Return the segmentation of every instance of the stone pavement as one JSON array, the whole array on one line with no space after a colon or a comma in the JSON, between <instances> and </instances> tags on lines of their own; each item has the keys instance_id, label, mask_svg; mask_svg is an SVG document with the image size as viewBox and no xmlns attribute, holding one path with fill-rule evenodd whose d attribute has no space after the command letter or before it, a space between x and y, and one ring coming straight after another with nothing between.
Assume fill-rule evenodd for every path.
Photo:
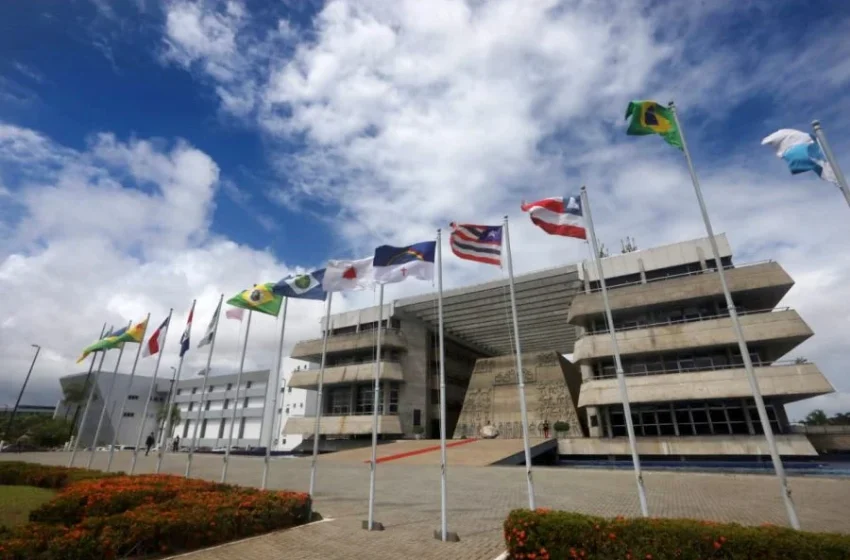
<instances>
[{"instance_id":1,"label":"stone pavement","mask_svg":"<svg viewBox=\"0 0 850 560\"><path fill-rule=\"evenodd\" d=\"M320 457L316 482L316 510L331 521L266 535L183 556L189 560L248 560L293 558L322 560L345 559L447 559L492 560L503 551L501 524L511 508L528 506L523 467L448 467L449 529L460 534L460 543L443 543L433 539L432 533L440 524L439 467L382 463L377 470L375 519L385 524L385 532L366 532L359 527L368 510L369 464L335 463ZM785 512L774 476L750 475L647 472L645 479L651 515L665 517L687 517L754 524L767 523L786 525ZM535 467L534 476L538 507L571 510L605 516L640 514L632 472ZM790 483L803 528L809 530L850 532L850 482L846 479L791 477ZM269 487L306 491L309 483L310 459L280 459L272 460ZM262 458L232 457L227 482L258 487L261 481ZM222 457L196 454L192 475L216 481L220 477ZM68 453L0 454L0 460L22 460L50 464L67 465ZM186 455L166 455L163 471L183 475ZM112 468L128 470L131 452L117 453ZM137 472L152 472L156 458L140 456ZM93 467L105 468L107 453L99 452ZM84 466L89 454L78 454L77 465Z\"/></svg>"}]
</instances>

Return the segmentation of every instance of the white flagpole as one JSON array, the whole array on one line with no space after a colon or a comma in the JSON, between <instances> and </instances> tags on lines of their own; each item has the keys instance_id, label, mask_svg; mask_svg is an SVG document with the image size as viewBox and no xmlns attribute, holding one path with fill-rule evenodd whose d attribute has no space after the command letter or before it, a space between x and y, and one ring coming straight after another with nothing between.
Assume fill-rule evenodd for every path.
<instances>
[{"instance_id":1,"label":"white flagpole","mask_svg":"<svg viewBox=\"0 0 850 560\"><path fill-rule=\"evenodd\" d=\"M761 423L767 442L774 468L781 487L781 494L785 504L790 524L794 529L799 529L800 525L788 486L784 469L776 444L774 436L754 370L746 341L738 318L737 311L726 281L724 268L721 259L699 183L686 142L685 137L674 103L670 102L669 106L673 114L682 142L683 151L686 159L712 251L715 264L724 294L730 318L738 343L747 376Z\"/></svg>"},{"instance_id":2,"label":"white flagpole","mask_svg":"<svg viewBox=\"0 0 850 560\"><path fill-rule=\"evenodd\" d=\"M278 400L280 391L281 379L283 372L283 359L284 339L287 311L289 298L284 296L282 315L280 319L281 323L281 327L279 343L277 355L277 368L274 384L271 413L271 425L268 434L264 460L264 465L261 484L261 489L266 489L267 485L272 442L275 434L275 416L277 413Z\"/></svg>"},{"instance_id":3,"label":"white flagpole","mask_svg":"<svg viewBox=\"0 0 850 560\"><path fill-rule=\"evenodd\" d=\"M199 426L203 423L205 415L205 408L206 390L211 364L220 316L223 299L224 294L222 292L219 303L216 309L215 326L212 334L206 367L204 371L204 380L202 386L200 406L198 417L194 426L192 438L189 449L185 473L185 478L189 478L191 474L192 461L197 441Z\"/></svg>"},{"instance_id":4,"label":"white flagpole","mask_svg":"<svg viewBox=\"0 0 850 560\"><path fill-rule=\"evenodd\" d=\"M445 346L444 337L443 302L442 269L441 229L437 229L436 249L437 271L438 303L439 345L440 405L440 436L441 458L441 518L440 539L445 542L450 539L447 524L447 459L446 442L447 438L446 413ZM459 540L456 534L452 533L451 540Z\"/></svg>"},{"instance_id":5,"label":"white flagpole","mask_svg":"<svg viewBox=\"0 0 850 560\"><path fill-rule=\"evenodd\" d=\"M327 346L330 328L330 315L333 292L329 292L327 299L322 351L316 399L316 414L314 426L313 443L313 447L309 487L309 495L311 499L311 511L314 493L319 442L322 407L323 378L326 360ZM309 517L308 518L312 516L312 510Z\"/></svg>"},{"instance_id":6,"label":"white flagpole","mask_svg":"<svg viewBox=\"0 0 850 560\"><path fill-rule=\"evenodd\" d=\"M110 399L117 377L118 369L124 350L124 344L122 344L119 353L115 366L111 382L104 401L100 417L97 425L90 455L87 464L87 469L91 469L92 464L96 451L97 443L101 429L107 410L107 405ZM132 324L132 321L130 321L127 328L129 329Z\"/></svg>"},{"instance_id":7,"label":"white flagpole","mask_svg":"<svg viewBox=\"0 0 850 560\"><path fill-rule=\"evenodd\" d=\"M847 182L826 138L825 133L822 128L819 120L813 120L812 124L815 135L823 150L825 156L831 167L838 182L838 186L845 198L846 202L850 205L850 189Z\"/></svg>"},{"instance_id":8,"label":"white flagpole","mask_svg":"<svg viewBox=\"0 0 850 560\"><path fill-rule=\"evenodd\" d=\"M181 338L180 356L177 368L166 405L165 416L163 424L163 431L160 437L160 444L158 450L155 472L157 475L161 469L167 440L170 436L172 426L171 423L172 411L181 374L184 361L185 352L182 351L182 335ZM190 309L189 317L193 317L194 309L197 301L195 298Z\"/></svg>"},{"instance_id":9,"label":"white flagpole","mask_svg":"<svg viewBox=\"0 0 850 560\"><path fill-rule=\"evenodd\" d=\"M97 382L106 352L106 350L102 350L100 363L98 367L98 371L95 374L95 384L90 387L82 419L78 428L75 421L72 425L72 436L74 433L74 428L76 428L76 436L74 437L72 450L68 465L69 468L73 466L78 447L81 432L87 419L92 397L97 386ZM97 351L92 353L92 361L84 385L84 395L88 386L88 382L93 369L94 363L97 358ZM106 323L104 323L99 339L103 339L106 331Z\"/></svg>"},{"instance_id":10,"label":"white flagpole","mask_svg":"<svg viewBox=\"0 0 850 560\"><path fill-rule=\"evenodd\" d=\"M154 394L160 363L171 322L171 318L173 313L173 308L170 308L162 339L163 343L158 352L156 363L149 391L143 412L136 443L133 453L130 470L130 475L134 474L137 461L138 452L142 442L142 437L146 425L149 406ZM157 424L154 421L154 426Z\"/></svg>"},{"instance_id":11,"label":"white flagpole","mask_svg":"<svg viewBox=\"0 0 850 560\"><path fill-rule=\"evenodd\" d=\"M586 189L583 185L581 189L582 208L590 238L592 255L600 285L615 363L615 367L621 401L623 405L624 414L635 476L638 490L641 512L644 517L648 516L648 506L637 447L626 383L608 297L605 279L600 259L591 210Z\"/></svg>"},{"instance_id":12,"label":"white flagpole","mask_svg":"<svg viewBox=\"0 0 850 560\"><path fill-rule=\"evenodd\" d=\"M524 372L523 374L521 347L519 334L512 260L508 222L508 217L504 216L504 244L506 248L507 265L508 269L512 316L516 353L516 360L518 389L520 400L522 422L524 451L526 466L526 472L528 491L529 509L535 510L535 502L534 487L532 477L532 462L528 432L528 421L525 391Z\"/></svg>"},{"instance_id":13,"label":"white flagpole","mask_svg":"<svg viewBox=\"0 0 850 560\"><path fill-rule=\"evenodd\" d=\"M379 423L378 411L380 400L381 356L383 321L384 283L379 283L379 314L376 349L376 359L374 371L374 379L372 425L372 439L370 469L370 484L369 495L368 518L367 522L363 528L370 531L384 529L382 524L374 521L374 507L375 481L377 453L378 421Z\"/></svg>"},{"instance_id":14,"label":"white flagpole","mask_svg":"<svg viewBox=\"0 0 850 560\"><path fill-rule=\"evenodd\" d=\"M127 390L124 393L116 427L113 433L112 442L110 446L106 472L110 472L114 454L114 450L120 431L123 421L123 417L125 410L127 399L132 388L132 384L143 344L144 344L147 331L148 323L150 319L150 313L148 313L144 323L145 327L138 345L137 351L128 382ZM144 416L141 423L144 424Z\"/></svg>"},{"instance_id":15,"label":"white flagpole","mask_svg":"<svg viewBox=\"0 0 850 560\"><path fill-rule=\"evenodd\" d=\"M221 483L226 482L231 447L236 418L236 410L239 403L239 394L241 387L241 383L250 329L252 314L253 310L249 310L244 339L242 353L236 384L236 396L231 416L231 421L228 440L223 459L223 465L221 479Z\"/></svg>"}]
</instances>

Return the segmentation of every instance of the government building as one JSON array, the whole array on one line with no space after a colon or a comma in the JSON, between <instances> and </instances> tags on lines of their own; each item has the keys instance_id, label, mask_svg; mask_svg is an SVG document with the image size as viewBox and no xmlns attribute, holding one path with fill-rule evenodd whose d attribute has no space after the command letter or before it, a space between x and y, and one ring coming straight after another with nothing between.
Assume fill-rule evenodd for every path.
<instances>
[{"instance_id":1,"label":"government building","mask_svg":"<svg viewBox=\"0 0 850 560\"><path fill-rule=\"evenodd\" d=\"M722 263L714 263L707 238L609 256L602 261L641 456L759 457L768 453L716 270L723 265L781 454L788 456L817 455L805 434L792 433L784 406L789 403L834 391L816 365L793 355L793 350L814 334L797 312L779 304L795 283L779 263L771 261L736 265L724 234L716 236ZM628 456L629 450L598 278L592 261L516 276L516 299L531 436L557 438L559 455L584 458ZM379 429L380 439L439 438L439 355L436 293L396 300L384 306L384 322L379 327L377 306L330 316L320 434L328 449L345 440L349 445L368 444L372 427L373 385L378 327L383 329ZM454 438L480 437L482 427L491 425L501 438L522 438L508 287L507 279L444 292L447 399L447 433ZM298 341L290 357L310 363L291 374L288 386L312 391L317 390L323 340ZM312 439L315 417L290 417L284 425L285 436Z\"/></svg>"}]
</instances>

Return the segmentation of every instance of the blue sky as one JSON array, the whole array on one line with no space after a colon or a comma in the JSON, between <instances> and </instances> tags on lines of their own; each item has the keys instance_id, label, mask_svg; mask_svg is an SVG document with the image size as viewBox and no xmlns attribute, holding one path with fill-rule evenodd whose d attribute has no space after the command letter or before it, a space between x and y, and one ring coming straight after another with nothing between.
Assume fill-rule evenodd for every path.
<instances>
[{"instance_id":1,"label":"blue sky","mask_svg":"<svg viewBox=\"0 0 850 560\"><path fill-rule=\"evenodd\" d=\"M585 246L540 236L519 212L519 200L570 193L587 183L600 236L612 248L628 234L645 247L704 235L681 156L657 138L626 138L623 116L629 99L677 100L717 232L726 231L739 262L776 258L798 282L788 299L818 334L800 350L819 363L838 389L850 390L841 352L850 306L833 309L850 280L850 266L840 258L847 214L839 194L812 176L792 177L760 139L780 127L807 129L812 118L821 119L845 168L850 167L850 44L846 39L850 10L846 2L747 2L487 2L266 2L162 0L78 0L69 3L5 2L0 10L0 215L0 288L28 294L1 325L0 353L17 372L28 359L22 341L54 335L82 323L96 332L104 320L121 321L149 310L156 315L198 297L200 314L215 305L217 294L336 258L365 256L379 243L417 243L451 220L488 222L510 213L518 272L575 262L587 255ZM445 264L448 287L493 279L502 273L452 260ZM73 353L91 337L80 333L47 353L51 377L70 372ZM315 333L320 309L309 305L295 309L293 337ZM251 355L256 365L267 365L274 347L272 329ZM222 368L236 362L236 331L222 347ZM30 284L50 281L63 276L67 290L31 291ZM430 290L430 286L406 282L393 297ZM372 303L372 293L345 299L345 309ZM68 317L65 323L48 320L60 306Z\"/></svg>"}]
</instances>

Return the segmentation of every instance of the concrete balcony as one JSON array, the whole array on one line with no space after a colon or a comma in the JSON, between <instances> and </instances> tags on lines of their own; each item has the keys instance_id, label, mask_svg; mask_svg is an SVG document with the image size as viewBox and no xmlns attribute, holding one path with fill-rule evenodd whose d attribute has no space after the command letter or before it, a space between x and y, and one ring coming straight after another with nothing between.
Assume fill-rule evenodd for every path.
<instances>
[{"instance_id":1,"label":"concrete balcony","mask_svg":"<svg viewBox=\"0 0 850 560\"><path fill-rule=\"evenodd\" d=\"M737 342L730 317L717 317L703 320L650 326L628 330L617 331L616 335L621 355L664 352L706 347L735 346ZM771 361L777 359L813 335L812 331L795 310L786 309L740 315L739 320L747 342L757 342L768 351L771 357L763 357ZM573 358L576 363L591 359L613 356L610 336L607 332L582 336L575 344Z\"/></svg>"},{"instance_id":2,"label":"concrete balcony","mask_svg":"<svg viewBox=\"0 0 850 560\"><path fill-rule=\"evenodd\" d=\"M654 280L645 284L639 283L609 288L608 295L612 310L636 310L652 306L705 299L711 297L722 297L723 293L717 272L704 272ZM745 294L747 302L754 307L767 309L775 307L793 285L794 281L777 262L765 262L724 270L731 293ZM567 320L571 324L583 326L589 317L600 317L605 313L600 290L590 293L579 292L572 302Z\"/></svg>"},{"instance_id":3,"label":"concrete balcony","mask_svg":"<svg viewBox=\"0 0 850 560\"><path fill-rule=\"evenodd\" d=\"M328 339L327 354L343 353L359 350L367 350L376 346L376 330L368 330L362 332L339 335L331 335ZM314 362L319 362L321 358L323 342L323 338L319 338L299 342L294 346L290 358ZM382 337L382 348L407 350L407 341L399 329L384 329Z\"/></svg>"},{"instance_id":4,"label":"concrete balcony","mask_svg":"<svg viewBox=\"0 0 850 560\"><path fill-rule=\"evenodd\" d=\"M366 435L372 433L372 415L348 415L346 416L323 416L320 420L319 434L324 435ZM284 433L288 435L297 435L310 436L314 433L315 417L290 417L285 424ZM392 435L403 434L398 415L383 415L378 417L378 433Z\"/></svg>"},{"instance_id":5,"label":"concrete balcony","mask_svg":"<svg viewBox=\"0 0 850 560\"><path fill-rule=\"evenodd\" d=\"M637 450L639 454L658 456L669 455L673 456L682 455L696 456L700 455L715 456L725 455L740 456L768 456L769 452L765 438L761 435L723 435L725 436L653 437L637 437ZM628 437L609 438L568 438L558 439L558 454L566 456L609 456L614 455L629 456L630 452ZM779 454L785 456L816 456L817 452L804 434L777 434L775 438Z\"/></svg>"},{"instance_id":6,"label":"concrete balcony","mask_svg":"<svg viewBox=\"0 0 850 560\"><path fill-rule=\"evenodd\" d=\"M363 363L342 366L326 367L324 372L323 381L324 386L355 383L370 382L374 381L375 363ZM289 382L289 387L314 390L318 387L319 368L293 372ZM382 362L380 375L381 381L391 381L404 382L401 365L396 362Z\"/></svg>"},{"instance_id":7,"label":"concrete balcony","mask_svg":"<svg viewBox=\"0 0 850 560\"><path fill-rule=\"evenodd\" d=\"M626 375L629 401L633 404L673 401L741 398L752 397L752 392L744 368L726 369L694 372L647 375ZM834 392L834 388L813 363L798 364L790 363L754 368L760 389L764 397L775 397L787 403ZM578 407L616 405L621 403L617 382L615 378L586 380L581 386Z\"/></svg>"}]
</instances>

